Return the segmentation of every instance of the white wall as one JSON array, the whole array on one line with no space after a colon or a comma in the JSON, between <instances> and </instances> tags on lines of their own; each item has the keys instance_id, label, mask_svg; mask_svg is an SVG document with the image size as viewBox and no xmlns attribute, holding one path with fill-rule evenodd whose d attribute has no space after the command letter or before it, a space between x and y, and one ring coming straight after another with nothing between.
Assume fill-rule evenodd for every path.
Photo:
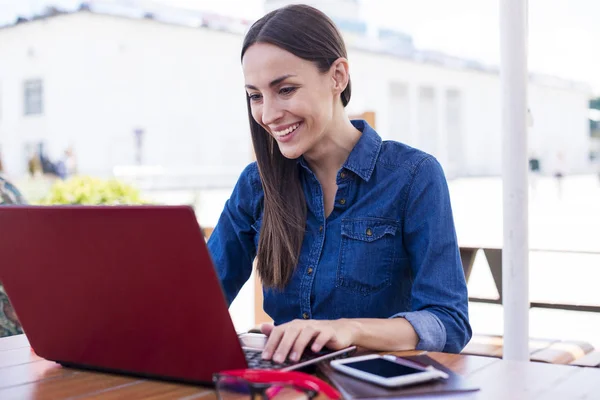
<instances>
[{"instance_id":1,"label":"white wall","mask_svg":"<svg viewBox=\"0 0 600 400\"><path fill-rule=\"evenodd\" d=\"M143 159L145 163L173 166L242 167L250 161L251 151L242 76L239 55L241 36L199 28L193 29L143 20L138 21L79 12L74 15L61 16L0 31L0 59L6 54L14 55L9 63L0 65L3 99L22 98L22 81L30 77L41 77L45 83L44 116L24 117L21 104L3 104L6 118L0 126L0 134L9 169L22 174L25 167L21 153L21 142L44 140L50 145L51 154L57 156L70 142L75 146L81 172L107 174L113 165L134 163L134 129L141 128L145 131ZM35 58L26 57L27 48L34 48Z\"/></svg>"},{"instance_id":2,"label":"white wall","mask_svg":"<svg viewBox=\"0 0 600 400\"><path fill-rule=\"evenodd\" d=\"M242 41L242 35L200 28L192 28L165 24L150 20L137 20L81 12L0 29L0 139L7 169L16 175L25 172L24 142L45 140L56 158L69 143L75 146L81 172L108 175L113 165L134 164L134 129L141 128L145 133L143 162L172 168L194 166L208 169L240 169L251 160L251 148L239 54ZM496 74L414 61L351 48L349 54L354 95L347 110L352 114L368 111L376 111L377 129L384 138L399 140L433 153L442 163L449 177L469 175L497 175L501 173L500 81ZM588 93L576 88L561 89L551 82L544 84L530 84L530 104L535 123L530 134L531 149L540 157L543 171L553 173L556 152L563 148L567 174L590 170L587 113ZM23 80L42 77L45 91L44 116L23 117L22 109Z\"/></svg>"}]
</instances>

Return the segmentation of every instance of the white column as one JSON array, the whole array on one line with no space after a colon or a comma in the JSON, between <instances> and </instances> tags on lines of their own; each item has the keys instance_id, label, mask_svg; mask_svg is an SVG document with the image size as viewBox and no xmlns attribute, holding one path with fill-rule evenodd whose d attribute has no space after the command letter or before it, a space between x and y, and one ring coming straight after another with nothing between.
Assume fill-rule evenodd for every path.
<instances>
[{"instance_id":1,"label":"white column","mask_svg":"<svg viewBox=\"0 0 600 400\"><path fill-rule=\"evenodd\" d=\"M527 60L527 0L500 0L500 31L501 61L500 70L502 90L503 175L504 242L503 247L503 294L504 316L504 343L503 358L511 360L529 360L529 274L528 257L529 253L528 234L527 138L527 85L528 81Z\"/></svg>"}]
</instances>

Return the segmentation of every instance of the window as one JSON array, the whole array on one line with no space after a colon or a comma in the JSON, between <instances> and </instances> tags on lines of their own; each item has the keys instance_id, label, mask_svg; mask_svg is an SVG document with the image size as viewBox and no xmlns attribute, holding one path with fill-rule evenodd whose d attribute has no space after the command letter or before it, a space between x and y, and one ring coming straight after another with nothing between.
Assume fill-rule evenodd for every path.
<instances>
[{"instance_id":1,"label":"window","mask_svg":"<svg viewBox=\"0 0 600 400\"><path fill-rule=\"evenodd\" d=\"M418 123L418 143L417 145L420 149L433 155L439 158L438 146L439 142L438 131L438 122L439 118L438 113L437 94L435 88L427 86L418 88Z\"/></svg>"},{"instance_id":2,"label":"window","mask_svg":"<svg viewBox=\"0 0 600 400\"><path fill-rule=\"evenodd\" d=\"M411 145L415 145L412 143L411 128L411 124L410 120L411 116L409 89L407 84L396 82L392 82L390 85L390 107L389 112L391 125L390 128L391 137L389 138Z\"/></svg>"},{"instance_id":3,"label":"window","mask_svg":"<svg viewBox=\"0 0 600 400\"><path fill-rule=\"evenodd\" d=\"M457 89L446 89L445 121L448 147L447 154L447 166L448 174L456 176L462 174L465 163L464 132L464 97L462 92Z\"/></svg>"},{"instance_id":4,"label":"window","mask_svg":"<svg viewBox=\"0 0 600 400\"><path fill-rule=\"evenodd\" d=\"M25 81L24 86L24 115L35 115L43 113L43 85L42 80L38 79L33 80L29 80Z\"/></svg>"}]
</instances>

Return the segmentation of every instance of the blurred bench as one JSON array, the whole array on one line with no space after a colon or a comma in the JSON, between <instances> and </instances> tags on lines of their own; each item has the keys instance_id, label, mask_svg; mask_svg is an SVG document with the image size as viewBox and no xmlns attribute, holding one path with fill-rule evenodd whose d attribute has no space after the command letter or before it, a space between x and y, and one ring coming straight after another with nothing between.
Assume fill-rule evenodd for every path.
<instances>
[{"instance_id":1,"label":"blurred bench","mask_svg":"<svg viewBox=\"0 0 600 400\"><path fill-rule=\"evenodd\" d=\"M595 367L600 366L600 352L595 350L589 343L581 341L565 341L545 339L536 339L532 338L529 342L530 361L546 363ZM502 336L487 335L474 335L472 339L463 350L461 354L484 356L501 358L503 355L503 340Z\"/></svg>"},{"instance_id":2,"label":"blurred bench","mask_svg":"<svg viewBox=\"0 0 600 400\"><path fill-rule=\"evenodd\" d=\"M580 366L585 367L600 367L600 351L595 350L589 353L582 357L577 359L570 363L572 365Z\"/></svg>"}]
</instances>

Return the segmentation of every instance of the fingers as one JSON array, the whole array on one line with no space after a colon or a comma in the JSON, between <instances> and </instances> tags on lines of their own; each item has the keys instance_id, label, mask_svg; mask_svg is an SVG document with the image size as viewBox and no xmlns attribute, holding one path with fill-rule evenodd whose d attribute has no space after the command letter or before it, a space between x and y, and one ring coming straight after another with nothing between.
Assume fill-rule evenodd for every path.
<instances>
[{"instance_id":1,"label":"fingers","mask_svg":"<svg viewBox=\"0 0 600 400\"><path fill-rule=\"evenodd\" d=\"M272 358L276 363L283 363L286 359L295 341L301 330L301 325L293 321L274 328L271 332L268 340L262 355L263 360Z\"/></svg>"},{"instance_id":2,"label":"fingers","mask_svg":"<svg viewBox=\"0 0 600 400\"><path fill-rule=\"evenodd\" d=\"M327 344L331 344L330 348L335 348L335 330L326 330L321 332L320 332L314 341L311 347L311 350L316 353L322 350Z\"/></svg>"},{"instance_id":3,"label":"fingers","mask_svg":"<svg viewBox=\"0 0 600 400\"><path fill-rule=\"evenodd\" d=\"M304 351L307 346L314 337L320 333L313 327L309 325L304 327L296 339L295 343L293 344L292 351L289 357L291 361L297 361L301 358Z\"/></svg>"},{"instance_id":4,"label":"fingers","mask_svg":"<svg viewBox=\"0 0 600 400\"><path fill-rule=\"evenodd\" d=\"M263 324L262 324L260 328L261 332L262 333L268 336L269 336L274 328L274 326L273 324L265 323Z\"/></svg>"},{"instance_id":5,"label":"fingers","mask_svg":"<svg viewBox=\"0 0 600 400\"><path fill-rule=\"evenodd\" d=\"M311 349L314 352L319 352L326 346L333 348L338 348L341 344L337 341L336 331L331 325L322 321L311 321L295 320L288 323L275 327L268 325L263 325L261 328L262 332L269 336L262 355L262 359L272 359L278 363L283 363L288 357L292 361L298 361L309 344L314 339Z\"/></svg>"},{"instance_id":6,"label":"fingers","mask_svg":"<svg viewBox=\"0 0 600 400\"><path fill-rule=\"evenodd\" d=\"M262 358L266 360L272 359L271 358L278 346L285 331L285 326L288 324L284 324L277 327L273 327L268 335L268 339L262 353Z\"/></svg>"},{"instance_id":7,"label":"fingers","mask_svg":"<svg viewBox=\"0 0 600 400\"><path fill-rule=\"evenodd\" d=\"M284 330L279 343L275 351L273 356L273 360L278 363L284 362L287 358L297 338L301 332L302 328L296 324L292 322L287 325Z\"/></svg>"}]
</instances>

